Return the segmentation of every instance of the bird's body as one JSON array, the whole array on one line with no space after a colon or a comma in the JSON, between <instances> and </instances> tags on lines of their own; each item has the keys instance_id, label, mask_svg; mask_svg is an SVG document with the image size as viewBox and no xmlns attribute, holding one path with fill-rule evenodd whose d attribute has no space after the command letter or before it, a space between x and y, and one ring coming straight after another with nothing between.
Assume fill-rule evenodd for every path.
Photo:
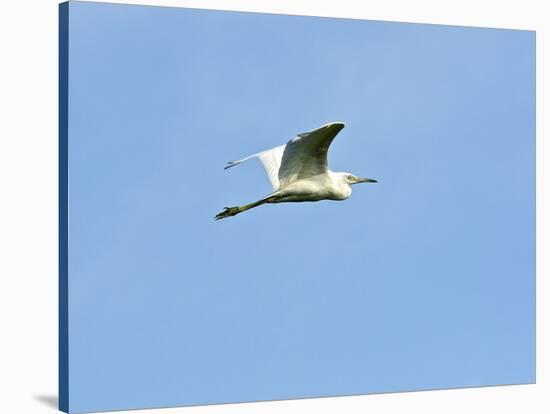
<instances>
[{"instance_id":1,"label":"bird's body","mask_svg":"<svg viewBox=\"0 0 550 414\"><path fill-rule=\"evenodd\" d=\"M259 201L240 207L226 207L215 219L220 219L235 215L254 207L268 203L295 202L310 202L324 200L344 200L350 197L352 184L363 182L376 182L376 180L356 177L352 174L329 171L327 153L330 145L335 136L344 128L344 124L339 122L332 122L312 131L300 134L284 145L261 152L237 161L229 162L226 169L232 167L252 158L259 158L265 169L273 188L273 193Z\"/></svg>"},{"instance_id":2,"label":"bird's body","mask_svg":"<svg viewBox=\"0 0 550 414\"><path fill-rule=\"evenodd\" d=\"M336 173L329 170L326 174L321 174L301 179L291 183L277 192L279 197L276 202L295 202L329 200L344 200L350 197L352 191L349 185L343 184L340 173Z\"/></svg>"}]
</instances>

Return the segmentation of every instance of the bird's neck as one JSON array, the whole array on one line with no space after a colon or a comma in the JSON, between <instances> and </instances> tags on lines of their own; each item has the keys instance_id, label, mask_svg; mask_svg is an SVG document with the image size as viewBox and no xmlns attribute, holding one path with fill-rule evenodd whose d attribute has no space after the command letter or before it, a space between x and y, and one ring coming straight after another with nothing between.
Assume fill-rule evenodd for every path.
<instances>
[{"instance_id":1,"label":"bird's neck","mask_svg":"<svg viewBox=\"0 0 550 414\"><path fill-rule=\"evenodd\" d=\"M346 179L347 173L329 171L330 176L334 186L341 199L346 199L351 196L352 190L351 186Z\"/></svg>"}]
</instances>

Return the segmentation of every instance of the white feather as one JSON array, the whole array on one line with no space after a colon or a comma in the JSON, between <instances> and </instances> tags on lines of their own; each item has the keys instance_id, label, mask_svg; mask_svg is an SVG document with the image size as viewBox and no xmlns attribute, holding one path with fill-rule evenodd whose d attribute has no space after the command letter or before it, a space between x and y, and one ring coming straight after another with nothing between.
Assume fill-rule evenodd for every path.
<instances>
[{"instance_id":1,"label":"white feather","mask_svg":"<svg viewBox=\"0 0 550 414\"><path fill-rule=\"evenodd\" d=\"M276 191L280 188L279 181L279 176L278 176L280 168L282 156L286 145L283 145L249 156L240 160L229 162L225 169L227 169L253 158L259 158L265 170L274 191Z\"/></svg>"},{"instance_id":2,"label":"white feather","mask_svg":"<svg viewBox=\"0 0 550 414\"><path fill-rule=\"evenodd\" d=\"M274 192L299 180L317 175L327 174L328 170L327 152L332 141L339 131L345 126L341 123L331 123L315 130L299 134L285 144L247 157L236 161L229 162L225 169L230 168L252 158L259 158L271 183Z\"/></svg>"}]
</instances>

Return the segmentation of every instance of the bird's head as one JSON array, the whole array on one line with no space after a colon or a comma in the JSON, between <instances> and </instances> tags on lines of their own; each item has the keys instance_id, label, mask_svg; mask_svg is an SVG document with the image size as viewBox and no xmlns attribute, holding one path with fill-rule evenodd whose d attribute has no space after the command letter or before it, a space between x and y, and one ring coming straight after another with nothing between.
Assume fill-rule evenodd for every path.
<instances>
[{"instance_id":1,"label":"bird's head","mask_svg":"<svg viewBox=\"0 0 550 414\"><path fill-rule=\"evenodd\" d=\"M351 185L359 183L377 183L377 180L366 178L358 177L350 173L341 173L342 180L343 180L346 184Z\"/></svg>"}]
</instances>

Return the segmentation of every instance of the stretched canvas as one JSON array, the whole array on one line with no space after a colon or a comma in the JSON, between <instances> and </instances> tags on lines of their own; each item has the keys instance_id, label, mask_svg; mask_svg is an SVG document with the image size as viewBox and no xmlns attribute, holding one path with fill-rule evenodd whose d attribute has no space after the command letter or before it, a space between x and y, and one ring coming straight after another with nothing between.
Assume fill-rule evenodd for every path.
<instances>
[{"instance_id":1,"label":"stretched canvas","mask_svg":"<svg viewBox=\"0 0 550 414\"><path fill-rule=\"evenodd\" d=\"M60 409L71 413L534 383L535 379L535 32L528 31L69 1L60 5L60 150L59 154L60 282ZM233 168L223 169L250 155L257 155ZM365 184L353 186L361 177L372 179Z\"/></svg>"}]
</instances>

